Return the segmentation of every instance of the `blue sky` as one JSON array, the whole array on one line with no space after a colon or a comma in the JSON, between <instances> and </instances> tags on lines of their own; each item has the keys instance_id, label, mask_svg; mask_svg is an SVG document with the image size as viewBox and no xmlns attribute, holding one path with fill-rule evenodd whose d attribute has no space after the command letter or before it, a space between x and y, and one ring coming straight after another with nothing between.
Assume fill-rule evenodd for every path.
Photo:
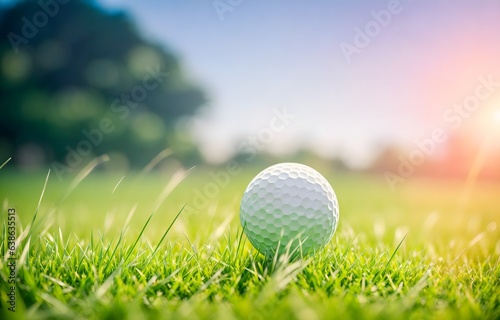
<instances>
[{"instance_id":1,"label":"blue sky","mask_svg":"<svg viewBox=\"0 0 500 320\"><path fill-rule=\"evenodd\" d=\"M369 37L369 44L350 56L350 64L341 49L342 42L354 45L355 28L365 29L375 19L371 11L387 10L394 0L329 1L325 0L243 0L220 18L211 0L160 1L146 0L98 0L104 7L113 10L125 10L148 38L163 45L178 54L189 76L206 88L211 100L209 109L192 124L192 131L207 158L216 161L223 161L237 150L238 142L261 132L273 116L273 110L285 108L297 117L264 148L283 155L304 145L325 156L341 156L354 166L366 164L386 143L411 144L413 140L423 138L441 121L443 112L472 92L481 76L492 75L500 80L500 0L473 1L459 0L436 1L430 0L400 0L397 14L391 14L390 22ZM225 3L237 3L237 0L220 0Z\"/></svg>"}]
</instances>

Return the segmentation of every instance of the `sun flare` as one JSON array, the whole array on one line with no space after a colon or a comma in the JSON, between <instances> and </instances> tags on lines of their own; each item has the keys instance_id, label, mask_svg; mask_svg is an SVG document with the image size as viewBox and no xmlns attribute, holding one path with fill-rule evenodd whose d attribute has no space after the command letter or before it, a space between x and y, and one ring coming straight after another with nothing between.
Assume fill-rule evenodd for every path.
<instances>
[{"instance_id":1,"label":"sun flare","mask_svg":"<svg viewBox=\"0 0 500 320\"><path fill-rule=\"evenodd\" d=\"M496 122L500 122L500 109L498 109L494 114L494 118Z\"/></svg>"}]
</instances>

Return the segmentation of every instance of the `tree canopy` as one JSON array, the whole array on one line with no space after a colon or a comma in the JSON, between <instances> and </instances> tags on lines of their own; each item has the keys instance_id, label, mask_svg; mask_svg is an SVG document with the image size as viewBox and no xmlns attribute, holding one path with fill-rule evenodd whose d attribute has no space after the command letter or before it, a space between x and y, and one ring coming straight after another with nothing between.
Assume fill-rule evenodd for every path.
<instances>
[{"instance_id":1,"label":"tree canopy","mask_svg":"<svg viewBox=\"0 0 500 320\"><path fill-rule=\"evenodd\" d=\"M12 155L15 162L20 163L59 161L65 163L77 156L83 159L104 153L114 152L124 156L134 165L142 165L166 147L173 147L182 156L193 156L194 149L187 138L183 137L182 120L192 116L207 102L204 92L185 76L178 58L169 50L144 38L129 17L123 12L107 12L93 2L80 0L49 0L45 1L23 1L0 11L0 161Z\"/></svg>"}]
</instances>

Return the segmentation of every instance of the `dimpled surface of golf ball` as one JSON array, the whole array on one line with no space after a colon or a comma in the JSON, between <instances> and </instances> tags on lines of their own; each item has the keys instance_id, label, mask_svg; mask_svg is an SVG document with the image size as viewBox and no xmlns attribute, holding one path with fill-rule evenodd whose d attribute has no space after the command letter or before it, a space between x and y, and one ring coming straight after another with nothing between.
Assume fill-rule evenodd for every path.
<instances>
[{"instance_id":1,"label":"dimpled surface of golf ball","mask_svg":"<svg viewBox=\"0 0 500 320\"><path fill-rule=\"evenodd\" d=\"M271 166L259 173L250 183L244 193L240 207L240 220L247 237L255 248L265 255L275 254L276 250L280 253L298 251L305 254L319 250L329 242L335 231L339 220L339 208L336 196L328 181L317 171L305 165L294 163L282 163Z\"/></svg>"}]
</instances>

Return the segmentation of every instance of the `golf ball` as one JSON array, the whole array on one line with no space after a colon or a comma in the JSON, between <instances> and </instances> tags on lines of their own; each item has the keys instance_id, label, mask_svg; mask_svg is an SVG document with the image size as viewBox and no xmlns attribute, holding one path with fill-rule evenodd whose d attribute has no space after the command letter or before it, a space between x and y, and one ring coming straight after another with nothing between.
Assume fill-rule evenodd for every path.
<instances>
[{"instance_id":1,"label":"golf ball","mask_svg":"<svg viewBox=\"0 0 500 320\"><path fill-rule=\"evenodd\" d=\"M243 229L251 243L257 250L265 255L288 252L306 254L319 250L329 242L335 231L339 220L339 208L336 196L328 181L317 171L305 165L294 163L280 163L267 168L261 172L251 181L243 195L240 207L240 218Z\"/></svg>"}]
</instances>

